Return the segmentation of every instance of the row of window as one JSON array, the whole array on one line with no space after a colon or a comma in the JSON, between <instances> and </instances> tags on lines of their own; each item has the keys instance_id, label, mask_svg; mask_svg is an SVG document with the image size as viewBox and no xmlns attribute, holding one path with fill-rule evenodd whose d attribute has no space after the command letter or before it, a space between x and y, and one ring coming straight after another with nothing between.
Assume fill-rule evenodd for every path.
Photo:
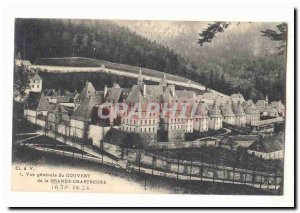
<instances>
[{"instance_id":1,"label":"row of window","mask_svg":"<svg viewBox=\"0 0 300 213\"><path fill-rule=\"evenodd\" d=\"M172 130L175 129L173 130L179 129L183 129L183 125L182 124L180 125L170 125L170 129Z\"/></svg>"},{"instance_id":2,"label":"row of window","mask_svg":"<svg viewBox=\"0 0 300 213\"><path fill-rule=\"evenodd\" d=\"M149 132L156 132L155 127L134 127L128 126L130 127L126 126L124 126L121 128L125 131L130 132L135 132L135 131L140 129L141 132L146 132L144 133Z\"/></svg>"},{"instance_id":3,"label":"row of window","mask_svg":"<svg viewBox=\"0 0 300 213\"><path fill-rule=\"evenodd\" d=\"M149 120L138 120L126 119L126 123L128 124L135 125L154 125L156 124L155 119Z\"/></svg>"}]
</instances>

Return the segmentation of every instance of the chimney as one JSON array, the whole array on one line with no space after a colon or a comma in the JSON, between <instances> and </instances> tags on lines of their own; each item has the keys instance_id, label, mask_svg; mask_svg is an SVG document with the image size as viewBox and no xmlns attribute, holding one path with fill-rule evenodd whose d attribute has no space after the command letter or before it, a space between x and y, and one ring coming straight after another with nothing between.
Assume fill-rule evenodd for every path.
<instances>
[{"instance_id":1,"label":"chimney","mask_svg":"<svg viewBox=\"0 0 300 213\"><path fill-rule=\"evenodd\" d=\"M104 98L105 98L107 94L107 89L108 91L107 86L108 85L105 85L104 90Z\"/></svg>"},{"instance_id":2,"label":"chimney","mask_svg":"<svg viewBox=\"0 0 300 213\"><path fill-rule=\"evenodd\" d=\"M174 98L175 94L175 85L171 85L170 88L171 86L171 93Z\"/></svg>"},{"instance_id":3,"label":"chimney","mask_svg":"<svg viewBox=\"0 0 300 213\"><path fill-rule=\"evenodd\" d=\"M146 84L144 84L143 87L143 96L146 96Z\"/></svg>"}]
</instances>

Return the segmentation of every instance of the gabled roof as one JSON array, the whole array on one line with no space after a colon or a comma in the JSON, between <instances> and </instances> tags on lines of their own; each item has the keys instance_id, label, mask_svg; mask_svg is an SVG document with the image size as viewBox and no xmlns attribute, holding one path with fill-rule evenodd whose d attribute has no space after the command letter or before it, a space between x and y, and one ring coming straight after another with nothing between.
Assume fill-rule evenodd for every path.
<instances>
[{"instance_id":1,"label":"gabled roof","mask_svg":"<svg viewBox=\"0 0 300 213\"><path fill-rule=\"evenodd\" d=\"M195 115L197 118L200 117L206 118L208 117L208 113L207 106L206 107L204 103L199 103L197 106L196 113L195 111Z\"/></svg>"},{"instance_id":2,"label":"gabled roof","mask_svg":"<svg viewBox=\"0 0 300 213\"><path fill-rule=\"evenodd\" d=\"M268 138L259 139L249 146L248 149L249 150L257 151L267 153L273 152L281 150L284 150L284 146L282 141L281 143L278 139L275 139L271 137L266 137Z\"/></svg>"},{"instance_id":3,"label":"gabled roof","mask_svg":"<svg viewBox=\"0 0 300 213\"><path fill-rule=\"evenodd\" d=\"M209 117L222 117L220 110L216 103L214 103L210 108L209 113Z\"/></svg>"},{"instance_id":4,"label":"gabled roof","mask_svg":"<svg viewBox=\"0 0 300 213\"><path fill-rule=\"evenodd\" d=\"M233 111L236 116L240 116L245 115L244 108L243 110L242 106L240 102L236 102L238 103L233 103L232 105Z\"/></svg>"},{"instance_id":5,"label":"gabled roof","mask_svg":"<svg viewBox=\"0 0 300 213\"><path fill-rule=\"evenodd\" d=\"M277 108L281 109L285 109L285 107L282 103L281 100L279 101L275 101L271 102L271 104L270 105Z\"/></svg>"},{"instance_id":6,"label":"gabled roof","mask_svg":"<svg viewBox=\"0 0 300 213\"><path fill-rule=\"evenodd\" d=\"M110 88L110 90L109 88L106 96L105 99L106 102L113 103L117 103L119 101L122 90L121 88Z\"/></svg>"},{"instance_id":7,"label":"gabled roof","mask_svg":"<svg viewBox=\"0 0 300 213\"><path fill-rule=\"evenodd\" d=\"M168 103L173 101L178 100L178 98L175 92L175 95L174 93L173 95L171 90L173 89L170 87L166 87L162 95L162 100L164 103Z\"/></svg>"},{"instance_id":8,"label":"gabled roof","mask_svg":"<svg viewBox=\"0 0 300 213\"><path fill-rule=\"evenodd\" d=\"M84 98L91 96L89 95L93 95L97 92L96 91L94 87L91 82L87 81L84 88L83 89L80 94L81 94L81 97Z\"/></svg>"},{"instance_id":9,"label":"gabled roof","mask_svg":"<svg viewBox=\"0 0 300 213\"><path fill-rule=\"evenodd\" d=\"M42 80L42 78L37 74L39 73L35 73L32 78L34 80Z\"/></svg>"},{"instance_id":10,"label":"gabled roof","mask_svg":"<svg viewBox=\"0 0 300 213\"><path fill-rule=\"evenodd\" d=\"M245 107L245 113L250 114L259 114L260 113L256 106L255 106L253 102L251 102L246 106Z\"/></svg>"},{"instance_id":11,"label":"gabled roof","mask_svg":"<svg viewBox=\"0 0 300 213\"><path fill-rule=\"evenodd\" d=\"M235 114L234 114L230 103L228 102L226 103L221 105L221 114L224 116L235 116Z\"/></svg>"},{"instance_id":12,"label":"gabled roof","mask_svg":"<svg viewBox=\"0 0 300 213\"><path fill-rule=\"evenodd\" d=\"M141 86L139 85L133 85L133 86L126 100L127 103L137 103L141 102L142 99L143 101L143 94L142 96Z\"/></svg>"},{"instance_id":13,"label":"gabled roof","mask_svg":"<svg viewBox=\"0 0 300 213\"><path fill-rule=\"evenodd\" d=\"M236 101L240 101L241 102L245 101L245 100L242 94L238 93L237 94L233 94L230 96L233 101L235 102Z\"/></svg>"},{"instance_id":14,"label":"gabled roof","mask_svg":"<svg viewBox=\"0 0 300 213\"><path fill-rule=\"evenodd\" d=\"M26 109L38 111L48 111L52 109L53 108L51 104L48 101L42 92L30 92L27 100L25 106Z\"/></svg>"},{"instance_id":15,"label":"gabled roof","mask_svg":"<svg viewBox=\"0 0 300 213\"><path fill-rule=\"evenodd\" d=\"M85 98L77 108L74 112L71 117L71 119L82 121L86 121L85 122L90 120L92 111L94 104L93 98Z\"/></svg>"},{"instance_id":16,"label":"gabled roof","mask_svg":"<svg viewBox=\"0 0 300 213\"><path fill-rule=\"evenodd\" d=\"M258 106L265 106L269 104L264 100L258 100L255 105Z\"/></svg>"}]
</instances>

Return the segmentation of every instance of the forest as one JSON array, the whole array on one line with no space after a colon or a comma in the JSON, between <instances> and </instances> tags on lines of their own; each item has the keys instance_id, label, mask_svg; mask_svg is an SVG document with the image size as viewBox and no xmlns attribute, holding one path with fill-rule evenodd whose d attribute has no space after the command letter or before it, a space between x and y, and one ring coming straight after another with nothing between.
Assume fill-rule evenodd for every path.
<instances>
[{"instance_id":1,"label":"forest","mask_svg":"<svg viewBox=\"0 0 300 213\"><path fill-rule=\"evenodd\" d=\"M16 19L15 24L15 56L19 51L23 59L30 60L33 64L38 58L47 57L85 57L109 61L111 62L143 67L181 76L203 84L208 87L229 95L235 92L241 92L248 99L258 100L268 95L270 100L281 100L285 102L284 98L285 78L285 60L282 60L282 56L274 55L264 55L257 57L251 57L241 54L234 55L225 60L219 60L217 55L211 55L209 59L204 63L199 63L183 57L169 48L135 33L126 27L118 25L108 20L101 20L41 19ZM71 85L69 89L75 88Z\"/></svg>"}]
</instances>

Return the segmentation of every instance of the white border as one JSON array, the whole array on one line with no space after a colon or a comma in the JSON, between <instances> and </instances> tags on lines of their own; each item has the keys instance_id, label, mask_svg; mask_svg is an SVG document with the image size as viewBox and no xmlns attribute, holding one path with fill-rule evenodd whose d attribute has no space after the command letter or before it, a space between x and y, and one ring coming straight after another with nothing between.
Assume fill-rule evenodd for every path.
<instances>
[{"instance_id":1,"label":"white border","mask_svg":"<svg viewBox=\"0 0 300 213\"><path fill-rule=\"evenodd\" d=\"M168 206L172 207L183 206L210 206L214 207L223 206L266 206L270 207L283 206L293 206L294 196L293 192L294 188L294 79L294 39L293 4L282 1L268 1L261 4L259 0L245 2L233 1L224 3L215 0L202 2L190 1L159 1L155 0L142 2L138 1L103 1L99 3L87 0L80 2L63 0L41 1L21 1L5 2L1 11L3 24L1 34L3 45L1 58L3 66L0 72L2 81L1 88L1 111L3 119L1 123L1 156L4 167L0 174L1 182L5 190L1 193L6 206L74 206L101 207L110 206L114 207L121 206ZM247 21L284 21L289 23L288 47L287 88L287 122L285 172L285 187L283 196L234 196L212 195L140 195L79 193L32 193L10 192L11 150L12 90L13 50L14 27L13 22L15 17L76 18L121 19L176 20L189 20L210 21L214 20Z\"/></svg>"}]
</instances>

